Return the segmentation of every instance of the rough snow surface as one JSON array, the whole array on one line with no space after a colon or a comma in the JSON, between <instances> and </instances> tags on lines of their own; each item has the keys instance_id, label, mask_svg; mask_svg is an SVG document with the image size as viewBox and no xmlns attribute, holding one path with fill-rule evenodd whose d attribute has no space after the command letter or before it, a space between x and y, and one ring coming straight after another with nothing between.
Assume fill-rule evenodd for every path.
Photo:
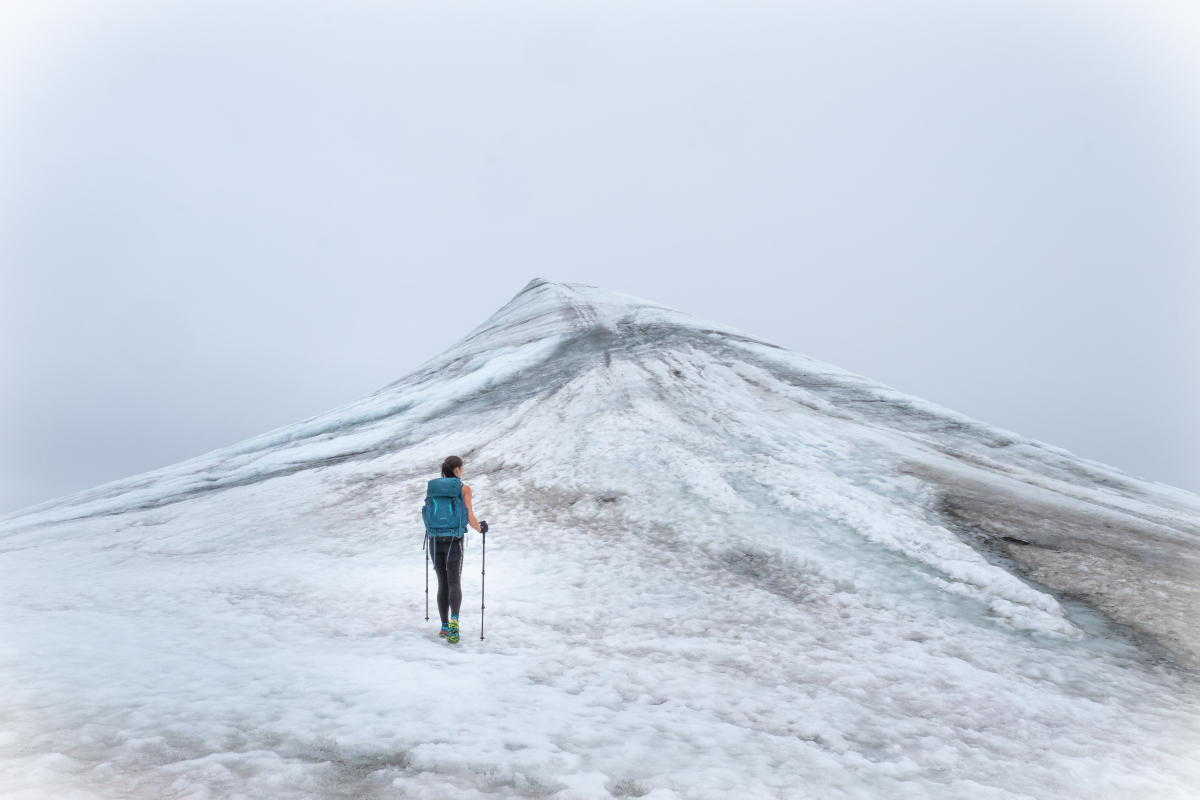
<instances>
[{"instance_id":1,"label":"rough snow surface","mask_svg":"<svg viewBox=\"0 0 1200 800\"><path fill-rule=\"evenodd\" d=\"M0 784L5 798L557 797L562 798L1198 798L1200 699L1192 666L1199 504L1191 494L1142 483L724 328L622 294L537 281L461 343L405 379L351 406L179 465L31 509L1 525ZM439 643L435 608L426 623L419 509L425 482L448 453L464 455L479 515L488 519L486 639L479 640L481 537L468 542L462 645ZM1063 595L1055 580L1084 587ZM1112 596L1088 595L1090 580ZM1124 595L1114 581L1135 575Z\"/></svg>"}]
</instances>

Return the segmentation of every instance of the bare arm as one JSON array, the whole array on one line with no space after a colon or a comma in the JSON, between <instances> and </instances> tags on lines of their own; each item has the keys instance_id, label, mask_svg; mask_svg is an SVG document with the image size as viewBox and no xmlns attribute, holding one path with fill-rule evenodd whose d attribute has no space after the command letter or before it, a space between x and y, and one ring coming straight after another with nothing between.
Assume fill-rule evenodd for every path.
<instances>
[{"instance_id":1,"label":"bare arm","mask_svg":"<svg viewBox=\"0 0 1200 800\"><path fill-rule=\"evenodd\" d=\"M480 531L480 527L473 510L472 501L472 490L467 486L463 484L462 491L465 504L468 511L468 523L475 531Z\"/></svg>"}]
</instances>

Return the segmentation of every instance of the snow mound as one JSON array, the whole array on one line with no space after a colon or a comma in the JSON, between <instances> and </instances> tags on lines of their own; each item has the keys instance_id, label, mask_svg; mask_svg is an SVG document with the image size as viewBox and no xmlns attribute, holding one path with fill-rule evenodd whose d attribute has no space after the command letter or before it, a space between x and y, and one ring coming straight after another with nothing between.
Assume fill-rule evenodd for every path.
<instances>
[{"instance_id":1,"label":"snow mound","mask_svg":"<svg viewBox=\"0 0 1200 800\"><path fill-rule=\"evenodd\" d=\"M441 797L1196 798L1200 711L1194 669L1200 654L1200 500L973 420L731 329L643 300L590 287L536 280L466 338L404 379L346 407L180 464L29 509L0 521L3 617L0 783L6 797ZM463 455L481 517L488 518L486 638L480 639L479 536L468 537L463 644L450 649L426 620L419 508L425 482L448 453Z\"/></svg>"}]
</instances>

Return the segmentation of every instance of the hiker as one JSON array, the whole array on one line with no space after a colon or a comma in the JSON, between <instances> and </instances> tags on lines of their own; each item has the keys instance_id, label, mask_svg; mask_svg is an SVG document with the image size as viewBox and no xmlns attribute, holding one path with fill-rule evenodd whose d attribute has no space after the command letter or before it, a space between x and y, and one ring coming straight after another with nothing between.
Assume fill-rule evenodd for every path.
<instances>
[{"instance_id":1,"label":"hiker","mask_svg":"<svg viewBox=\"0 0 1200 800\"><path fill-rule=\"evenodd\" d=\"M442 477L429 481L423 517L425 523L427 552L433 563L438 582L437 603L442 624L439 637L454 645L460 642L459 613L462 598L461 583L464 537L467 525L479 532L486 533L488 529L487 521L477 521L473 511L471 489L462 483L463 461L457 456L448 456L441 467Z\"/></svg>"}]
</instances>

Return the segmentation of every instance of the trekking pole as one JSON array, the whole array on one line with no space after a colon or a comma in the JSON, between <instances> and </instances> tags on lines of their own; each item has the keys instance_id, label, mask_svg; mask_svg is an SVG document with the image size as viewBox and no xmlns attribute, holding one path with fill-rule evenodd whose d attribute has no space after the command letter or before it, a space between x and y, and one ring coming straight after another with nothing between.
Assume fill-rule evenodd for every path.
<instances>
[{"instance_id":1,"label":"trekking pole","mask_svg":"<svg viewBox=\"0 0 1200 800\"><path fill-rule=\"evenodd\" d=\"M485 608L484 599L486 568L486 528L482 533L481 581L481 634L480 639L484 640L484 612Z\"/></svg>"},{"instance_id":2,"label":"trekking pole","mask_svg":"<svg viewBox=\"0 0 1200 800\"><path fill-rule=\"evenodd\" d=\"M425 599L426 603L425 616L425 620L429 621L429 564L428 539L426 537L426 542L423 548L426 556L425 561L426 566L425 581Z\"/></svg>"}]
</instances>

